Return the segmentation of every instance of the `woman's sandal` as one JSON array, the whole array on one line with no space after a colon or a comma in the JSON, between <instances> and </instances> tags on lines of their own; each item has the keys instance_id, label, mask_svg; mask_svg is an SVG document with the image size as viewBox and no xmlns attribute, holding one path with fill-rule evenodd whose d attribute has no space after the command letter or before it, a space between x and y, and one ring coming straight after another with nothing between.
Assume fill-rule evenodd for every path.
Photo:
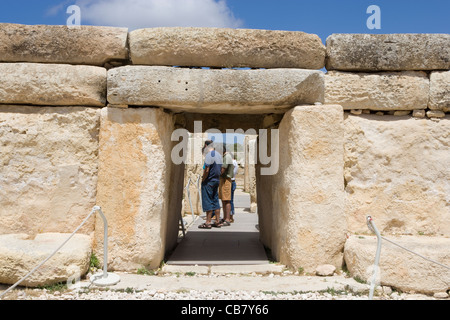
<instances>
[{"instance_id":1,"label":"woman's sandal","mask_svg":"<svg viewBox=\"0 0 450 320\"><path fill-rule=\"evenodd\" d=\"M215 228L221 228L222 226L221 222L220 224L216 222L217 223L212 224L211 226Z\"/></svg>"},{"instance_id":2,"label":"woman's sandal","mask_svg":"<svg viewBox=\"0 0 450 320\"><path fill-rule=\"evenodd\" d=\"M210 229L213 227L209 224L204 223L198 226L200 227L197 228L202 229Z\"/></svg>"}]
</instances>

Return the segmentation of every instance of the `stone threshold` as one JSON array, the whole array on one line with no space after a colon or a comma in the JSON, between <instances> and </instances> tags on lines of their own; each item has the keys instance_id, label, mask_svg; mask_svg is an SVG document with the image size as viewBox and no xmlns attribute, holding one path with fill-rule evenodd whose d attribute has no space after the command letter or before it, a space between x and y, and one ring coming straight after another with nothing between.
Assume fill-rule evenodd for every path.
<instances>
[{"instance_id":1,"label":"stone threshold","mask_svg":"<svg viewBox=\"0 0 450 320\"><path fill-rule=\"evenodd\" d=\"M285 269L286 271L286 266L279 264L260 264L258 265L213 265L209 266L191 265L164 265L161 271L163 274L172 273L179 273L183 274L190 273L200 274L204 275L209 274L223 275L230 274L281 274Z\"/></svg>"}]
</instances>

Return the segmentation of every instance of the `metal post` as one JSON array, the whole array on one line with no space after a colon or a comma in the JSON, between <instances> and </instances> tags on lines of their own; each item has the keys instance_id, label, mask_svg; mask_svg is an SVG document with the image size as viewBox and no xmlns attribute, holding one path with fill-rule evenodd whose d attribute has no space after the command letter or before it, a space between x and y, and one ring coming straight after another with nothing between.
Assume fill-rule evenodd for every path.
<instances>
[{"instance_id":1,"label":"metal post","mask_svg":"<svg viewBox=\"0 0 450 320\"><path fill-rule=\"evenodd\" d=\"M104 244L103 272L101 273L97 273L91 277L91 283L92 283L98 286L111 286L116 284L120 281L120 277L115 274L107 272L108 268L107 269L108 253L108 229L107 220L100 207L96 206L92 209L96 211L101 215L103 221L104 227L104 237L103 246Z\"/></svg>"},{"instance_id":2,"label":"metal post","mask_svg":"<svg viewBox=\"0 0 450 320\"><path fill-rule=\"evenodd\" d=\"M191 199L190 192L189 188L191 183L191 179L189 178L187 186L186 186L188 198L191 210L193 221L194 219L194 212Z\"/></svg>"},{"instance_id":3,"label":"metal post","mask_svg":"<svg viewBox=\"0 0 450 320\"><path fill-rule=\"evenodd\" d=\"M375 258L375 260L373 268L374 268L371 283L369 295L369 300L372 300L374 295L375 283L378 276L379 268L379 263L381 250L382 238L376 226L375 225L371 216L367 216L367 224L369 229L376 234L377 238L377 248Z\"/></svg>"},{"instance_id":4,"label":"metal post","mask_svg":"<svg viewBox=\"0 0 450 320\"><path fill-rule=\"evenodd\" d=\"M200 180L202 176L200 175L198 175L197 183L198 195L199 200L198 200L200 204L201 212L203 212L202 200L201 196L202 197L201 193Z\"/></svg>"}]
</instances>

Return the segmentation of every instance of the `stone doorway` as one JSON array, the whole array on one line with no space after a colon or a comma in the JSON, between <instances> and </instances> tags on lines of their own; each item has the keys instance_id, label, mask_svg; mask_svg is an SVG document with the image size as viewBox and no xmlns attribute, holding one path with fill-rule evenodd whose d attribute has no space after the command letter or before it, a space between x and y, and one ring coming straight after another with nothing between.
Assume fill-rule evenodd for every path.
<instances>
[{"instance_id":1,"label":"stone doorway","mask_svg":"<svg viewBox=\"0 0 450 320\"><path fill-rule=\"evenodd\" d=\"M214 265L252 265L269 264L265 249L260 241L256 197L255 165L257 154L256 143L263 116L235 115L222 114L211 116L200 114L190 114L185 113L176 115L176 126L185 129L189 129L189 143L187 149L184 182L185 189L182 209L182 213L188 229L185 236L180 236L179 242L174 251L166 254L166 265L177 265L186 266L201 265L205 266ZM215 141L215 147L221 148L221 144L225 142L230 153L235 156L238 163L238 173L236 178L235 207L235 223L228 227L216 228L209 230L201 230L197 227L205 221L206 213L202 210L200 190L201 178L203 171L203 157L201 153L204 141L211 140ZM223 219L222 201L220 214ZM282 115L278 115L280 120Z\"/></svg>"},{"instance_id":2,"label":"stone doorway","mask_svg":"<svg viewBox=\"0 0 450 320\"><path fill-rule=\"evenodd\" d=\"M165 258L177 245L179 213L181 209L184 185L184 164L172 163L171 152L178 143L171 140L171 135L177 129L184 129L193 133L195 121L202 121L203 129L215 128L221 131L231 128L279 129L279 156L278 171L272 175L262 175L261 170L268 165L256 163L256 175L258 210L259 239L264 246L270 249L275 260L295 268L302 267L306 272L321 264L342 265L346 226L343 208L344 191L343 172L343 109L339 106L311 105L292 108L284 114L227 115L183 113L175 113L159 108L144 107L136 108L106 108L102 110L100 135L98 192L97 201L107 215L110 226L110 265L112 269L135 271L142 267L157 268ZM100 243L102 235L98 229L96 236Z\"/></svg>"}]
</instances>

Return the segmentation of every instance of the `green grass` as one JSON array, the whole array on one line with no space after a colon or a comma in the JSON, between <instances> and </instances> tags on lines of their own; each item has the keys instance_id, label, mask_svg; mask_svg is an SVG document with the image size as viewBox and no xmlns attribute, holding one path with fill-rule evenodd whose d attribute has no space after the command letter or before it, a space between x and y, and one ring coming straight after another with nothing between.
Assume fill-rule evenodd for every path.
<instances>
[{"instance_id":1,"label":"green grass","mask_svg":"<svg viewBox=\"0 0 450 320\"><path fill-rule=\"evenodd\" d=\"M95 254L96 253L92 253L90 259L90 266L91 268L95 268L99 269L101 268L100 263L98 259Z\"/></svg>"},{"instance_id":2,"label":"green grass","mask_svg":"<svg viewBox=\"0 0 450 320\"><path fill-rule=\"evenodd\" d=\"M63 282L59 282L61 283L56 283L51 285L39 286L37 287L40 289L45 289L51 293L58 291L64 291L68 289L67 286L67 284Z\"/></svg>"},{"instance_id":3,"label":"green grass","mask_svg":"<svg viewBox=\"0 0 450 320\"><path fill-rule=\"evenodd\" d=\"M367 282L359 277L360 276L354 276L353 279L357 282L363 284L367 284Z\"/></svg>"}]
</instances>

